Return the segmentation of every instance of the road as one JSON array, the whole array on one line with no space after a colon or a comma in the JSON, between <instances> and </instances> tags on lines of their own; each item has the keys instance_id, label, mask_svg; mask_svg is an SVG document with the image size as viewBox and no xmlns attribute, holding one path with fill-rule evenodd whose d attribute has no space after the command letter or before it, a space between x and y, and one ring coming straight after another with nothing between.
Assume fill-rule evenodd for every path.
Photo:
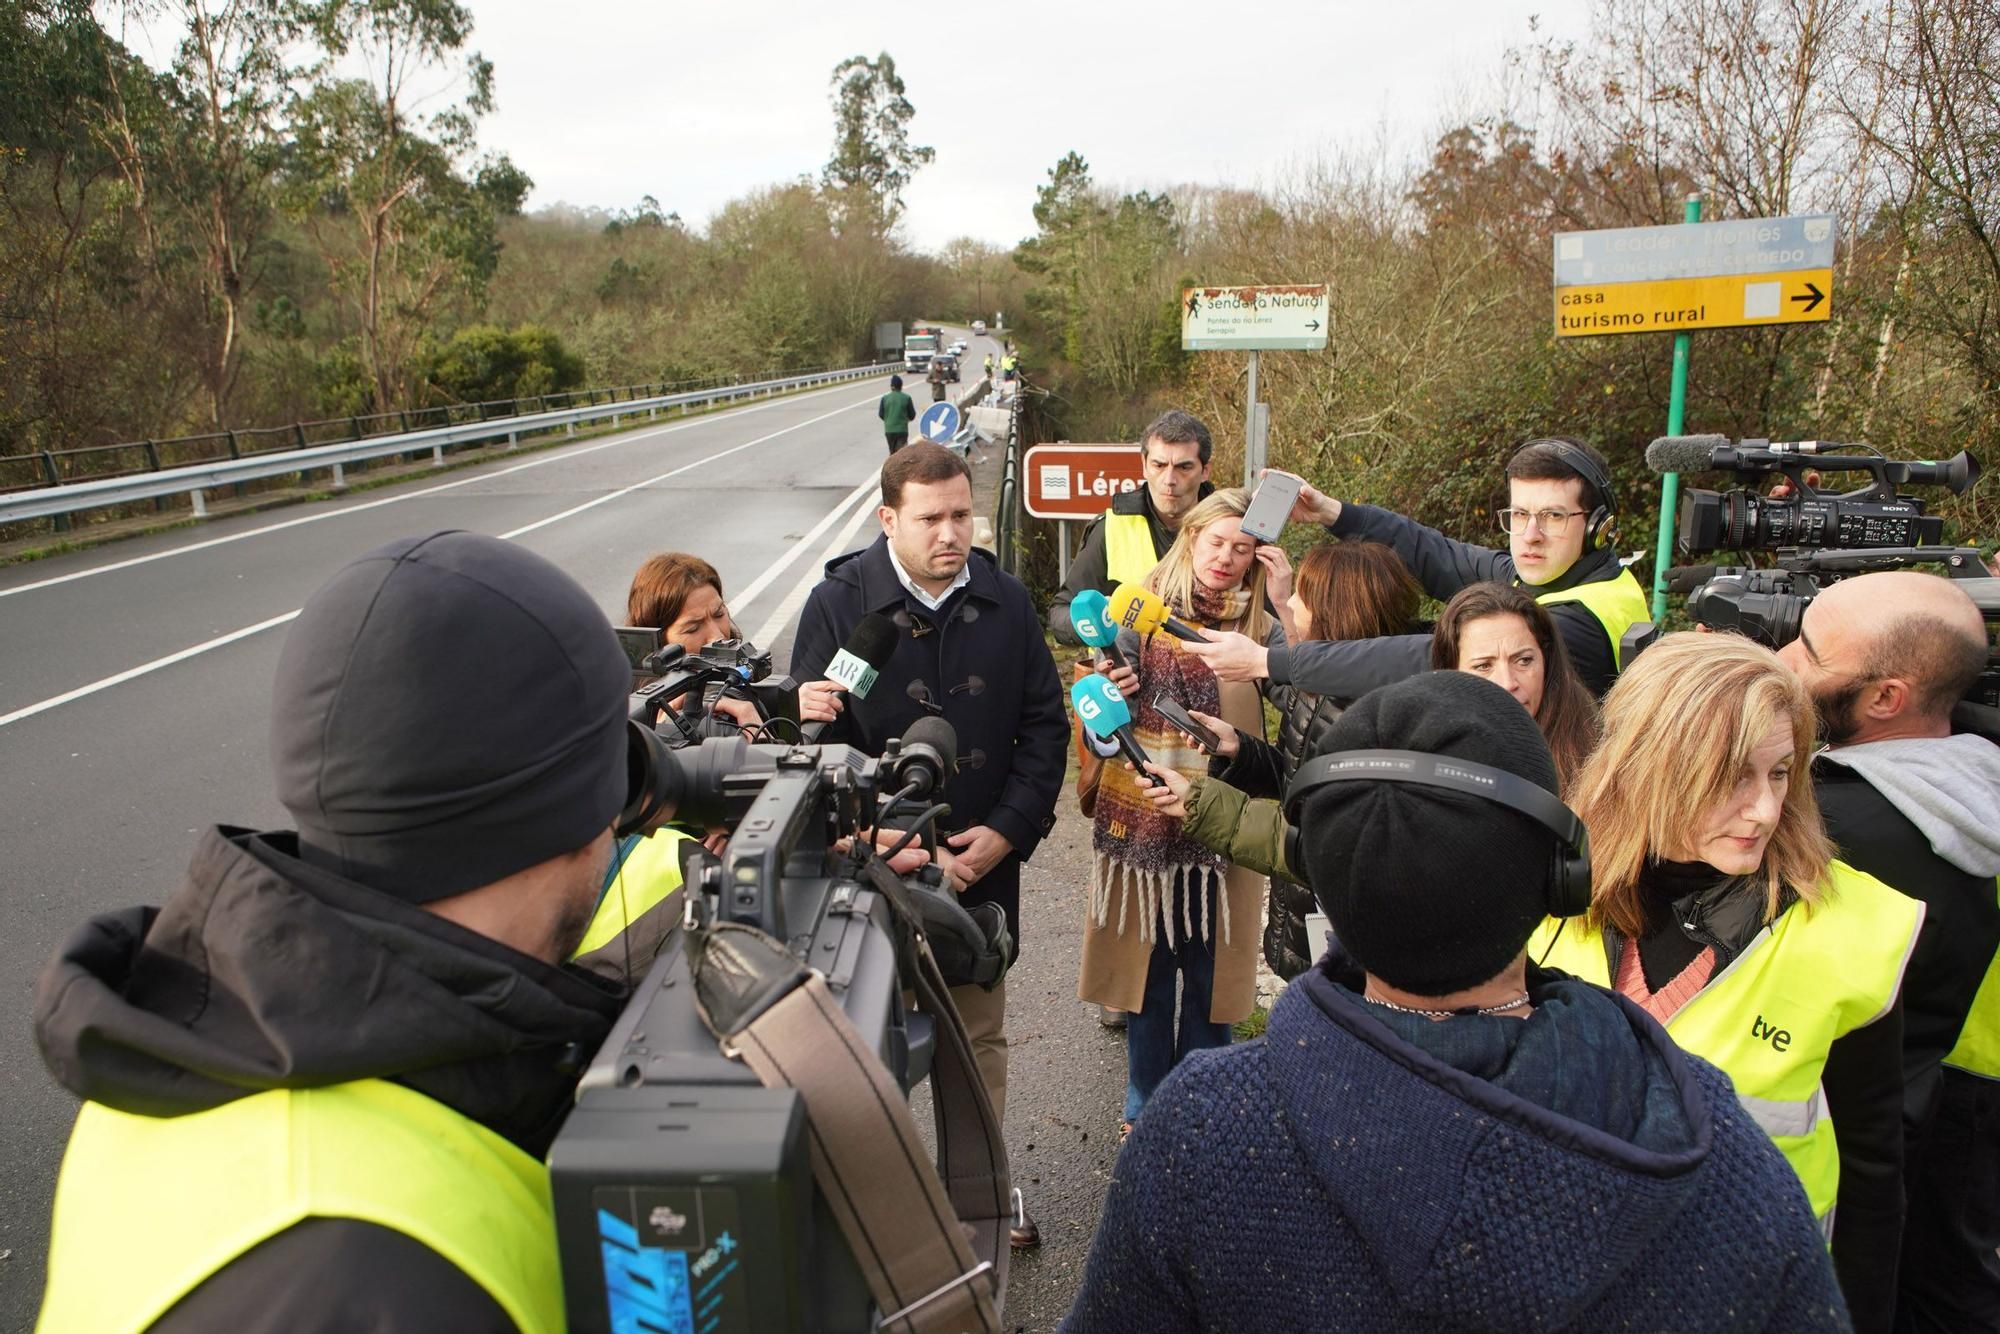
<instances>
[{"instance_id":1,"label":"road","mask_svg":"<svg viewBox=\"0 0 2000 1334\"><path fill-rule=\"evenodd\" d=\"M90 914L161 899L174 888L199 829L216 822L282 828L287 817L272 797L266 746L271 676L290 616L332 571L351 558L396 537L453 527L507 537L547 557L577 578L619 624L630 574L652 551L690 549L716 565L740 628L786 663L795 611L825 559L873 539L876 477L885 449L873 406L886 384L870 380L646 428L345 498L246 515L0 570L0 905L0 1005L21 1018L0 1027L0 1331L29 1328L40 1296L50 1197L76 1103L45 1074L26 1022L35 974L61 938ZM971 345L968 390L990 339ZM930 395L910 384L921 408Z\"/></svg>"}]
</instances>

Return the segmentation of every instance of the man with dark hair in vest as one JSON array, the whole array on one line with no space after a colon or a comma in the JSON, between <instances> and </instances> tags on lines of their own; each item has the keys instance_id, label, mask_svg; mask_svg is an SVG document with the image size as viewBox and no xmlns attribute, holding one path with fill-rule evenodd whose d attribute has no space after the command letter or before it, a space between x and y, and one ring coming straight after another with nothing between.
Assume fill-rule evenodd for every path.
<instances>
[{"instance_id":1,"label":"man with dark hair in vest","mask_svg":"<svg viewBox=\"0 0 2000 1334\"><path fill-rule=\"evenodd\" d=\"M35 1035L51 1074L84 1100L58 1180L42 1329L69 1331L355 1330L560 1330L563 1298L544 1156L573 1101L577 1077L619 1014L627 989L574 959L617 903L606 873L626 792L628 663L607 620L586 592L551 563L507 541L457 531L393 542L345 566L307 602L284 643L271 704L272 772L297 833L211 827L166 903L100 916L76 930L43 971L34 998Z\"/></svg>"},{"instance_id":2,"label":"man with dark hair in vest","mask_svg":"<svg viewBox=\"0 0 2000 1334\"><path fill-rule=\"evenodd\" d=\"M1064 644L1080 645L1068 613L1075 595L1093 588L1108 595L1120 584L1141 582L1172 544L1185 514L1215 489L1209 479L1213 443L1207 426L1185 411L1170 410L1148 425L1141 439L1145 486L1119 494L1085 533L1082 545L1070 564L1068 580L1047 611L1049 630Z\"/></svg>"},{"instance_id":3,"label":"man with dark hair in vest","mask_svg":"<svg viewBox=\"0 0 2000 1334\"><path fill-rule=\"evenodd\" d=\"M1523 585L1549 610L1580 678L1600 697L1617 677L1621 639L1633 624L1650 619L1645 592L1617 558L1611 532L1615 506L1607 464L1594 448L1571 437L1545 437L1526 442L1508 462L1509 501L1495 516L1510 542L1506 552L1459 542L1395 512L1329 498L1310 485L1303 485L1290 520L1323 524L1334 537L1370 539L1390 544L1430 595L1445 601L1469 584L1488 581ZM1223 681L1268 679L1344 700L1427 669L1430 635L1408 635L1349 641L1309 640L1270 650L1244 636L1208 632L1213 644L1191 646Z\"/></svg>"},{"instance_id":4,"label":"man with dark hair in vest","mask_svg":"<svg viewBox=\"0 0 2000 1334\"><path fill-rule=\"evenodd\" d=\"M2000 821L2000 746L1977 734L1952 732L1952 709L1983 672L1988 660L1988 633L1973 599L1955 581L1914 570L1865 574L1831 584L1807 606L1797 636L1779 655L1814 694L1827 747L1815 759L1811 775L1827 829L1844 861L1926 904L1925 919L1903 983L1903 1104L1906 1211L1896 1289L1896 1331L2000 1330L2000 1001Z\"/></svg>"}]
</instances>

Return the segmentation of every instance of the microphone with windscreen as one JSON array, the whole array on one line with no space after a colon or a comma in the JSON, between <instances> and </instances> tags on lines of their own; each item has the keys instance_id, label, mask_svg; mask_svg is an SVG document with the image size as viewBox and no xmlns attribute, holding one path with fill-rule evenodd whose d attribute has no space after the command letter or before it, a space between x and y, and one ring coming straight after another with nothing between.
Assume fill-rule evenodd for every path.
<instances>
[{"instance_id":1,"label":"microphone with windscreen","mask_svg":"<svg viewBox=\"0 0 2000 1334\"><path fill-rule=\"evenodd\" d=\"M949 722L938 716L926 716L912 723L900 740L897 751L890 763L890 783L897 790L912 786L911 798L921 801L939 795L957 768L957 740L955 730Z\"/></svg>"},{"instance_id":2,"label":"microphone with windscreen","mask_svg":"<svg viewBox=\"0 0 2000 1334\"><path fill-rule=\"evenodd\" d=\"M1070 618L1079 640L1108 657L1116 668L1130 665L1116 643L1116 628L1111 622L1108 599L1102 592L1092 589L1075 595L1070 604Z\"/></svg>"},{"instance_id":3,"label":"microphone with windscreen","mask_svg":"<svg viewBox=\"0 0 2000 1334\"><path fill-rule=\"evenodd\" d=\"M1716 451L1733 448L1729 437L1714 434L1659 437L1652 441L1645 451L1646 463L1651 470L1661 474L1706 471L1718 466L1713 462Z\"/></svg>"},{"instance_id":4,"label":"microphone with windscreen","mask_svg":"<svg viewBox=\"0 0 2000 1334\"><path fill-rule=\"evenodd\" d=\"M1184 641L1206 642L1199 632L1172 616L1167 604L1156 594L1139 585L1126 583L1119 585L1108 601L1113 624L1133 630L1143 636L1161 630Z\"/></svg>"},{"instance_id":5,"label":"microphone with windscreen","mask_svg":"<svg viewBox=\"0 0 2000 1334\"><path fill-rule=\"evenodd\" d=\"M1141 780L1149 785L1159 781L1144 768L1149 758L1132 732L1129 706L1114 684L1100 673L1093 673L1074 683L1071 693L1072 705L1082 725L1100 740L1115 741L1121 752L1133 765Z\"/></svg>"}]
</instances>

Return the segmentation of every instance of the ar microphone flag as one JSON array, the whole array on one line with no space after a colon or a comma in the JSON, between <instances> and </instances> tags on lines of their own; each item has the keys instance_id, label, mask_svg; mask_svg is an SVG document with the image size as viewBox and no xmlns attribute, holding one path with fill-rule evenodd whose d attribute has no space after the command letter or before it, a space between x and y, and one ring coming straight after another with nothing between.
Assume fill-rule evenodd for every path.
<instances>
[{"instance_id":1,"label":"ar microphone flag","mask_svg":"<svg viewBox=\"0 0 2000 1334\"><path fill-rule=\"evenodd\" d=\"M1144 635L1160 630L1185 641L1206 642L1200 633L1172 616L1166 603L1154 593L1137 584L1120 584L1109 600L1109 609L1114 623Z\"/></svg>"},{"instance_id":2,"label":"ar microphone flag","mask_svg":"<svg viewBox=\"0 0 2000 1334\"><path fill-rule=\"evenodd\" d=\"M1086 645L1106 655L1116 667L1128 666L1127 660L1116 645L1116 631L1111 622L1107 597L1101 592L1091 589L1075 595L1070 605L1071 622L1079 639Z\"/></svg>"},{"instance_id":3,"label":"ar microphone flag","mask_svg":"<svg viewBox=\"0 0 2000 1334\"><path fill-rule=\"evenodd\" d=\"M879 668L893 654L897 633L895 623L880 612L871 612L861 620L845 645L826 668L826 677L842 685L857 699L866 697L878 677Z\"/></svg>"}]
</instances>

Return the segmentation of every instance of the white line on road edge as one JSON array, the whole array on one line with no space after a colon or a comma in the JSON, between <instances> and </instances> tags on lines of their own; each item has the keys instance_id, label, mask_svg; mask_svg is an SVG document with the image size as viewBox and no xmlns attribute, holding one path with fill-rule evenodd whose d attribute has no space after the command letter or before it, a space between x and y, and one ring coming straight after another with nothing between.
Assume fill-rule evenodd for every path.
<instances>
[{"instance_id":1,"label":"white line on road edge","mask_svg":"<svg viewBox=\"0 0 2000 1334\"><path fill-rule=\"evenodd\" d=\"M796 558L805 547L816 540L853 505L867 494L878 489L878 478L871 477L860 484L833 509L804 534L764 572L737 593L735 599L739 609L747 609L754 601ZM761 648L765 641L753 639Z\"/></svg>"},{"instance_id":2,"label":"white line on road edge","mask_svg":"<svg viewBox=\"0 0 2000 1334\"><path fill-rule=\"evenodd\" d=\"M328 519L357 514L404 501L430 496L475 483L509 476L516 473L712 423L718 417L743 416L841 389L843 385L775 399L758 405L707 415L700 419L634 433L620 434L617 438L577 448L565 448L495 471L479 471L458 480L392 495L380 499L322 511L251 529L12 587L0 588L1 598L184 555Z\"/></svg>"},{"instance_id":3,"label":"white line on road edge","mask_svg":"<svg viewBox=\"0 0 2000 1334\"><path fill-rule=\"evenodd\" d=\"M872 507L863 504L850 519L838 535L806 570L799 581L752 638L752 642L762 647L768 647L796 613L814 586L820 581L825 563L844 553L864 521L874 516Z\"/></svg>"},{"instance_id":4,"label":"white line on road edge","mask_svg":"<svg viewBox=\"0 0 2000 1334\"><path fill-rule=\"evenodd\" d=\"M300 613L300 608L239 629L0 716L0 728L236 642L295 619ZM509 540L698 467L819 422L866 403L851 404L691 462L643 482L606 495L499 536ZM865 483L822 523L831 522L869 482ZM846 531L858 525L859 514Z\"/></svg>"}]
</instances>

